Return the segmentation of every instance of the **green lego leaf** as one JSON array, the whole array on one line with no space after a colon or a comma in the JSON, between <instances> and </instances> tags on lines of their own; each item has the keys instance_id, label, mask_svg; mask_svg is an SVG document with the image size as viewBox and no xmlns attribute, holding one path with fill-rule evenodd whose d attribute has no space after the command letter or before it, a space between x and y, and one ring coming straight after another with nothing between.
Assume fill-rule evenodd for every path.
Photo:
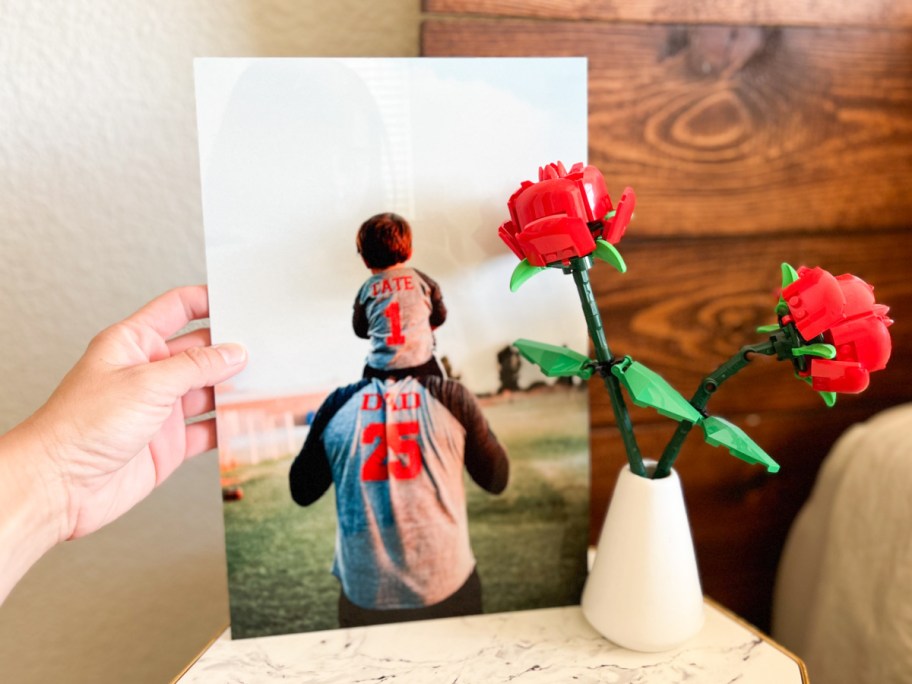
<instances>
[{"instance_id":1,"label":"green lego leaf","mask_svg":"<svg viewBox=\"0 0 912 684\"><path fill-rule=\"evenodd\" d=\"M770 324L772 325L767 325L756 328L756 334L770 334L780 329L780 326L777 324Z\"/></svg>"},{"instance_id":2,"label":"green lego leaf","mask_svg":"<svg viewBox=\"0 0 912 684\"><path fill-rule=\"evenodd\" d=\"M525 339L520 339L513 343L523 357L540 368L547 377L579 377L584 380L588 380L594 373L592 361L584 355L567 348Z\"/></svg>"},{"instance_id":3,"label":"green lego leaf","mask_svg":"<svg viewBox=\"0 0 912 684\"><path fill-rule=\"evenodd\" d=\"M662 377L644 365L626 357L612 367L612 374L616 376L625 388L636 405L655 409L660 414L678 421L685 421L696 424L702 421L702 415Z\"/></svg>"},{"instance_id":4,"label":"green lego leaf","mask_svg":"<svg viewBox=\"0 0 912 684\"><path fill-rule=\"evenodd\" d=\"M831 408L837 403L837 394L834 392L818 391L819 396L820 395L827 407ZM796 373L795 377L813 387L813 381L811 377L802 377Z\"/></svg>"},{"instance_id":5,"label":"green lego leaf","mask_svg":"<svg viewBox=\"0 0 912 684\"><path fill-rule=\"evenodd\" d=\"M547 268L545 267L537 267L530 264L527 259L523 259L514 270L511 276L510 285L511 292L515 292L526 282L534 276Z\"/></svg>"},{"instance_id":6,"label":"green lego leaf","mask_svg":"<svg viewBox=\"0 0 912 684\"><path fill-rule=\"evenodd\" d=\"M781 287L783 290L797 280L799 276L797 272L790 264L783 262L781 265L782 283ZM781 315L786 313L788 310L788 306L781 294L780 296L777 308L777 313Z\"/></svg>"},{"instance_id":7,"label":"green lego leaf","mask_svg":"<svg viewBox=\"0 0 912 684\"><path fill-rule=\"evenodd\" d=\"M602 239L596 239L596 248L593 254L594 257L599 259L608 263L621 273L625 273L627 269L626 263L620 253L613 245Z\"/></svg>"},{"instance_id":8,"label":"green lego leaf","mask_svg":"<svg viewBox=\"0 0 912 684\"><path fill-rule=\"evenodd\" d=\"M706 442L713 446L723 446L734 456L750 464L764 465L769 473L779 472L780 466L743 431L735 425L719 417L711 416L703 420L702 425Z\"/></svg>"},{"instance_id":9,"label":"green lego leaf","mask_svg":"<svg viewBox=\"0 0 912 684\"><path fill-rule=\"evenodd\" d=\"M799 279L797 271L789 264L785 262L781 264L782 282L782 288L784 289Z\"/></svg>"},{"instance_id":10,"label":"green lego leaf","mask_svg":"<svg viewBox=\"0 0 912 684\"><path fill-rule=\"evenodd\" d=\"M834 392L829 392L821 391L818 392L824 401L827 407L832 408L836 404L837 398L837 394Z\"/></svg>"},{"instance_id":11,"label":"green lego leaf","mask_svg":"<svg viewBox=\"0 0 912 684\"><path fill-rule=\"evenodd\" d=\"M836 357L836 350L833 345L822 343L817 343L798 347L792 349L792 355L797 357L804 356L810 356L828 359L832 359Z\"/></svg>"}]
</instances>

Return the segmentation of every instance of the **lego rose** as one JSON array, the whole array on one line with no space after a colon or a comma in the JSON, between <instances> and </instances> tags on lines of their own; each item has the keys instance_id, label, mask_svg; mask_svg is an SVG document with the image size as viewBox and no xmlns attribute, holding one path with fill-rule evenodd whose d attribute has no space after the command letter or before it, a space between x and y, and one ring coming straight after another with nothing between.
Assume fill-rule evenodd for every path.
<instances>
[{"instance_id":1,"label":"lego rose","mask_svg":"<svg viewBox=\"0 0 912 684\"><path fill-rule=\"evenodd\" d=\"M511 218L499 227L498 234L519 259L526 259L531 266L567 265L571 259L588 256L596 251L598 239L615 245L620 241L630 221L635 204L635 194L631 188L626 188L616 208L612 206L603 175L597 168L577 163L568 172L560 161L540 168L538 182L524 181L509 199L508 206Z\"/></svg>"},{"instance_id":2,"label":"lego rose","mask_svg":"<svg viewBox=\"0 0 912 684\"><path fill-rule=\"evenodd\" d=\"M659 375L630 356L616 357L611 353L588 271L601 259L623 273L627 266L614 246L622 237L631 218L636 196L629 187L613 210L602 174L594 167L575 164L568 173L560 162L539 168L539 182L524 181L508 201L510 219L501 225L498 234L520 260L511 276L510 289L514 291L536 274L556 266L574 280L596 358L555 345L521 338L513 343L523 357L538 366L547 377L601 378L608 393L632 474L659 479L669 476L686 437L696 425L702 428L707 444L726 448L733 456L776 473L780 466L738 426L706 411L709 400L724 382L746 367L755 356L767 356L790 362L798 375L818 391L828 407L836 403L836 393L859 393L868 387L870 373L885 368L891 352L888 307L876 303L871 286L853 274L835 276L823 269L782 265L781 299L776 309L778 322L756 330L767 339L746 345L704 378L689 401ZM626 404L625 393L638 406L651 408L679 423L651 474L646 469Z\"/></svg>"},{"instance_id":3,"label":"lego rose","mask_svg":"<svg viewBox=\"0 0 912 684\"><path fill-rule=\"evenodd\" d=\"M887 317L888 307L876 303L871 285L851 274L834 276L824 269L802 267L797 270L797 278L781 290L786 311L782 317L782 324L793 323L803 339L809 343L816 341L832 346L835 351L834 358L820 358L808 357L803 368L798 369L799 376L809 381L814 389L821 392L859 393L868 387L870 373L885 368L891 352L891 341L888 327L894 322Z\"/></svg>"}]
</instances>

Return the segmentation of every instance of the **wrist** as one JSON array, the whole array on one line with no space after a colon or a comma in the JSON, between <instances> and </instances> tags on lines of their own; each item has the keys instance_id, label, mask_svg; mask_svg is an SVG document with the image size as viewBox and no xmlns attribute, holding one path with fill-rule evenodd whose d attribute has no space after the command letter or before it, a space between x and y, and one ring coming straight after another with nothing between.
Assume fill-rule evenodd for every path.
<instances>
[{"instance_id":1,"label":"wrist","mask_svg":"<svg viewBox=\"0 0 912 684\"><path fill-rule=\"evenodd\" d=\"M35 415L0 438L0 545L0 603L21 576L48 550L68 537L68 498L65 482L50 453L49 436L42 434L40 419Z\"/></svg>"}]
</instances>

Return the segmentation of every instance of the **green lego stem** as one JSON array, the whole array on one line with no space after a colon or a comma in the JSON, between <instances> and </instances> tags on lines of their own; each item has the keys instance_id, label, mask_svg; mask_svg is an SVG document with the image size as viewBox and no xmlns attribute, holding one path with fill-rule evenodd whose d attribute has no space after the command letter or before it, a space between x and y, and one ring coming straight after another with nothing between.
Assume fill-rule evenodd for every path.
<instances>
[{"instance_id":1,"label":"green lego stem","mask_svg":"<svg viewBox=\"0 0 912 684\"><path fill-rule=\"evenodd\" d=\"M759 354L770 356L777 354L776 342L772 339L766 342L742 347L737 353L704 378L690 402L692 406L705 415L705 409L711 396L716 392L723 382L737 373L750 363L752 355ZM671 438L660 459L653 474L653 479L660 479L669 475L682 446L694 424L686 421L682 421Z\"/></svg>"},{"instance_id":2,"label":"green lego stem","mask_svg":"<svg viewBox=\"0 0 912 684\"><path fill-rule=\"evenodd\" d=\"M587 257L571 258L569 266L563 270L572 274L580 298L590 337L595 348L597 360L605 366L613 360L605 335L601 318L588 275L588 271L592 264L591 258ZM642 477L647 477L642 455L636 441L632 424L619 381L611 372L601 373L612 404L612 408L620 430L631 472Z\"/></svg>"}]
</instances>

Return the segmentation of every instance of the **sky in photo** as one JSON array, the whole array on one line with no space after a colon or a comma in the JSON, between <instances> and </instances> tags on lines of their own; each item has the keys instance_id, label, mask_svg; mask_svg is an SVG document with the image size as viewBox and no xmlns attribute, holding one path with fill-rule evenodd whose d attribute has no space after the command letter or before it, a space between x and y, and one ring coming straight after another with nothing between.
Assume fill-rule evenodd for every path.
<instances>
[{"instance_id":1,"label":"sky in photo","mask_svg":"<svg viewBox=\"0 0 912 684\"><path fill-rule=\"evenodd\" d=\"M359 379L369 343L354 336L351 324L353 298L369 274L355 250L355 231L368 216L388 210L402 214L412 224L414 252L410 264L439 282L450 316L436 334L438 356L447 356L464 383L477 393L498 389L496 352L520 336L586 350L585 324L572 281L555 270L541 274L511 295L509 277L518 260L497 237L497 227L508 218L506 201L523 180L535 179L540 165L561 159L567 166L587 158L586 59L421 59L202 59L195 62L202 188L213 341L240 341L249 348L250 365L219 398L223 401L328 391Z\"/></svg>"}]
</instances>

